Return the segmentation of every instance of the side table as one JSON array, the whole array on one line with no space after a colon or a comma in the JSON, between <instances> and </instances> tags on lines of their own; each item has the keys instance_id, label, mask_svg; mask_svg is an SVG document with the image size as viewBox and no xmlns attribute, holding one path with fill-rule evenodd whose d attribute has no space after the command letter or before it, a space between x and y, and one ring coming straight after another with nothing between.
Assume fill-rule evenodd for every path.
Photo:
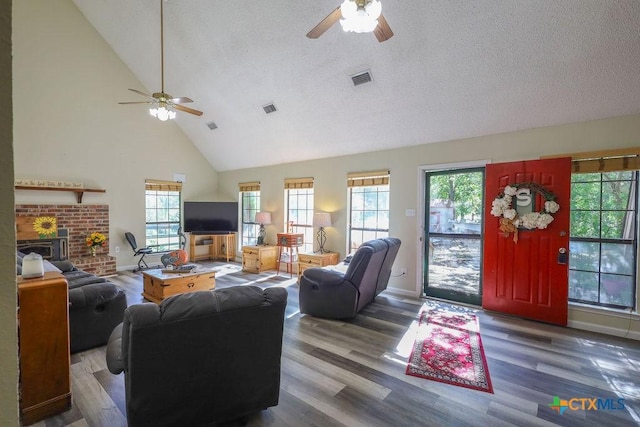
<instances>
[{"instance_id":1,"label":"side table","mask_svg":"<svg viewBox=\"0 0 640 427\"><path fill-rule=\"evenodd\" d=\"M299 254L298 275L298 282L301 276L305 269L315 267L322 267L330 265L335 265L339 263L339 253L335 252L326 252L322 253L313 253Z\"/></svg>"},{"instance_id":2,"label":"side table","mask_svg":"<svg viewBox=\"0 0 640 427\"><path fill-rule=\"evenodd\" d=\"M247 272L258 273L267 270L273 270L276 268L277 246L260 245L255 246L242 246L242 270Z\"/></svg>"},{"instance_id":3,"label":"side table","mask_svg":"<svg viewBox=\"0 0 640 427\"><path fill-rule=\"evenodd\" d=\"M280 270L280 265L283 261L287 266L287 272L289 272L292 278L293 270L293 264L298 261L298 248L303 245L304 235L300 233L277 233L277 241L278 253L276 263L276 274L279 274Z\"/></svg>"}]
</instances>

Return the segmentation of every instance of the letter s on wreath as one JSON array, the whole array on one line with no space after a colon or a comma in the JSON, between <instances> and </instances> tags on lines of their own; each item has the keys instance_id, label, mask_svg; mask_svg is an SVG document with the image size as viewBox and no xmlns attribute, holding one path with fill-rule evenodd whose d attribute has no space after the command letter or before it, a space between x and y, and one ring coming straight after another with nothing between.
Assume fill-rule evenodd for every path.
<instances>
[{"instance_id":1,"label":"letter s on wreath","mask_svg":"<svg viewBox=\"0 0 640 427\"><path fill-rule=\"evenodd\" d=\"M513 241L518 242L518 229L520 228L532 230L537 229L545 229L554 219L552 215L557 212L560 208L559 204L555 201L556 197L553 193L540 185L532 182L507 185L502 193L499 194L497 198L493 200L491 214L499 218L500 224L500 229L506 237L511 233L514 233ZM527 213L521 216L517 212L512 206L512 198L517 195L519 189L527 188L534 192L539 194L545 199L545 203L540 211Z\"/></svg>"}]
</instances>

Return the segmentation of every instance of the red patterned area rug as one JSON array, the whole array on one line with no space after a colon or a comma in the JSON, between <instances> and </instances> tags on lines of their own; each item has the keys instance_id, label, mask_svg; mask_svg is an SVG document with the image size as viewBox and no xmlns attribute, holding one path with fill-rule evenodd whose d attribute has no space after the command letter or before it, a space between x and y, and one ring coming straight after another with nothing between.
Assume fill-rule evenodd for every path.
<instances>
[{"instance_id":1,"label":"red patterned area rug","mask_svg":"<svg viewBox=\"0 0 640 427\"><path fill-rule=\"evenodd\" d=\"M466 312L455 312L443 310L425 310L421 314L417 335L405 374L468 388L493 393L491 381L479 331L479 323L475 314Z\"/></svg>"}]
</instances>

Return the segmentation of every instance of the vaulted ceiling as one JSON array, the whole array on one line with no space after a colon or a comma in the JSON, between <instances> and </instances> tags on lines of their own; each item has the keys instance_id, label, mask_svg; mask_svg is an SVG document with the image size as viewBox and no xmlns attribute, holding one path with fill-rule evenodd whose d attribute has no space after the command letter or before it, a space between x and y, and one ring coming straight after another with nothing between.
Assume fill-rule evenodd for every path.
<instances>
[{"instance_id":1,"label":"vaulted ceiling","mask_svg":"<svg viewBox=\"0 0 640 427\"><path fill-rule=\"evenodd\" d=\"M382 0L382 11L395 35L381 44L372 34L344 33L338 23L316 40L304 35L340 4L341 0L278 0L245 2L224 0L169 0L164 3L165 41L165 90L174 96L188 96L195 101L187 106L204 111L202 118L179 112L176 122L217 171L222 171L422 144L595 119L640 113L640 2L636 0ZM160 91L160 0L72 0L144 86L133 88L151 93ZM372 82L354 86L351 76L369 70ZM149 117L143 105L122 105L145 121ZM123 86L120 96L122 101L144 100ZM263 106L273 103L278 111L266 115ZM212 121L218 128L208 128Z\"/></svg>"}]
</instances>

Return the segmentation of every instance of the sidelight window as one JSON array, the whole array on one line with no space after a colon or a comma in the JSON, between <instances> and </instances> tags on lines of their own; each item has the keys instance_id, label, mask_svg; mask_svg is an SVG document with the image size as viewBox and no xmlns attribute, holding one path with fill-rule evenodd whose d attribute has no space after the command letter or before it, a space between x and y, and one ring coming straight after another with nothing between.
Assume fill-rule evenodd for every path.
<instances>
[{"instance_id":1,"label":"sidelight window","mask_svg":"<svg viewBox=\"0 0 640 427\"><path fill-rule=\"evenodd\" d=\"M635 307L636 293L637 218L638 171L633 170L596 173L576 173L572 174L569 292L570 301L615 308L628 309Z\"/></svg>"}]
</instances>

